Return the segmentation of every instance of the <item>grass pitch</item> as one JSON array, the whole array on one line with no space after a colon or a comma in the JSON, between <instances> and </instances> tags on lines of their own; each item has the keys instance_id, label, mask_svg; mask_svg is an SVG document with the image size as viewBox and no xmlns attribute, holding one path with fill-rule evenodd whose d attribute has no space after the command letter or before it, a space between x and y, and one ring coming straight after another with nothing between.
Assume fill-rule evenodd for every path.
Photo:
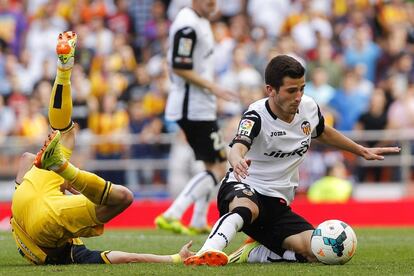
<instances>
[{"instance_id":1,"label":"grass pitch","mask_svg":"<svg viewBox=\"0 0 414 276\"><path fill-rule=\"evenodd\" d=\"M360 229L355 229L358 240L358 247L355 255L351 261L344 265L331 266L320 264L281 263L269 264L233 264L223 267L216 268L210 267L188 267L178 264L135 264L113 265L77 265L55 266L34 266L27 263L17 252L11 233L0 232L0 275L52 275L95 275L261 275L391 275L414 275L414 228L378 228ZM84 240L89 249L107 249L162 254L175 254L181 246L190 239L189 237L171 234L160 230L119 230L117 231L107 231L103 236ZM239 234L225 252L229 253L240 245L245 238L244 234ZM200 248L206 236L191 237L194 242L193 247L194 252Z\"/></svg>"}]
</instances>

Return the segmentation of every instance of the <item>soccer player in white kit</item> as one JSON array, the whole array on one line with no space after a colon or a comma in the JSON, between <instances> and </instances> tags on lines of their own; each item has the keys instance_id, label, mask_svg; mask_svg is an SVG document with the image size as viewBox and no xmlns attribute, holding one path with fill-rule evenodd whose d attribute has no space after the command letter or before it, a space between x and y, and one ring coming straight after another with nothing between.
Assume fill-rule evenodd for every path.
<instances>
[{"instance_id":1,"label":"soccer player in white kit","mask_svg":"<svg viewBox=\"0 0 414 276\"><path fill-rule=\"evenodd\" d=\"M274 257L300 261L317 261L316 257L312 254L310 243L313 227L309 222L291 210L290 204L294 197L299 178L298 167L303 160L314 137L321 142L355 154L367 160L382 160L385 153L395 153L401 150L397 147L367 148L354 142L331 127L324 124L324 118L314 100L304 94L305 80L305 69L298 61L288 55L280 55L272 59L267 66L265 73L266 90L268 97L253 103L242 117L228 157L231 168L223 179L218 195L218 204L220 216L204 244L197 254L186 259L184 263L188 265L224 265L228 263L228 257L222 250L228 245L238 231L242 231L261 244L263 249L256 258L259 262L265 260L264 255L272 253Z\"/></svg>"},{"instance_id":2,"label":"soccer player in white kit","mask_svg":"<svg viewBox=\"0 0 414 276\"><path fill-rule=\"evenodd\" d=\"M218 131L216 98L220 97L226 100L232 100L236 98L234 93L218 86L214 81L214 64L213 60L214 40L209 18L216 10L216 0L193 0L191 7L184 8L179 12L171 26L169 34L169 44L168 59L171 70L171 88L167 102L165 113L167 120L176 121L185 134L188 142L194 151L197 160L202 160L206 170L194 176L169 208L154 220L158 228L169 230L179 233L191 234L207 233L211 230L207 227L207 212L212 191L226 173L226 153L225 146ZM180 220L182 216L192 203L194 203L194 210L191 222L188 228L183 225Z\"/></svg>"}]
</instances>

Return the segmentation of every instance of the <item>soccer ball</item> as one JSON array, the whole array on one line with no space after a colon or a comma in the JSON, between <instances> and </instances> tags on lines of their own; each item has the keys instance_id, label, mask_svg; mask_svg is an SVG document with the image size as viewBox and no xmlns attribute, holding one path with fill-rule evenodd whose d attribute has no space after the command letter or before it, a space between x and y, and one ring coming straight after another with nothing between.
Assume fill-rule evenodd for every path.
<instances>
[{"instance_id":1,"label":"soccer ball","mask_svg":"<svg viewBox=\"0 0 414 276\"><path fill-rule=\"evenodd\" d=\"M311 247L312 251L319 261L326 264L344 264L352 258L356 250L357 244L357 238L352 228L347 224L339 220L327 220L320 224L313 232L311 240Z\"/></svg>"}]
</instances>

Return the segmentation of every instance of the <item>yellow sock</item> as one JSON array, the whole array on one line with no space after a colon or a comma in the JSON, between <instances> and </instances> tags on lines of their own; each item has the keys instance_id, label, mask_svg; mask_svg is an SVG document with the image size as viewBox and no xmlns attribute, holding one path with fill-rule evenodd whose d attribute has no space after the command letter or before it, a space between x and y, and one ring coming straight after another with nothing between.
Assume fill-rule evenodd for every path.
<instances>
[{"instance_id":1,"label":"yellow sock","mask_svg":"<svg viewBox=\"0 0 414 276\"><path fill-rule=\"evenodd\" d=\"M68 85L70 85L70 79L72 71L72 69L64 70L62 70L58 69L57 72L56 76L55 81L57 84Z\"/></svg>"},{"instance_id":2,"label":"yellow sock","mask_svg":"<svg viewBox=\"0 0 414 276\"><path fill-rule=\"evenodd\" d=\"M72 127L72 122L71 118L72 112L72 107L71 86L70 82L71 70L62 71L58 69L49 104L49 110L48 115L51 127L62 131L66 131Z\"/></svg>"},{"instance_id":3,"label":"yellow sock","mask_svg":"<svg viewBox=\"0 0 414 276\"><path fill-rule=\"evenodd\" d=\"M80 171L80 169L76 167L68 161L66 161L59 169L55 170L55 173L59 174L62 177L70 182L74 181Z\"/></svg>"},{"instance_id":4,"label":"yellow sock","mask_svg":"<svg viewBox=\"0 0 414 276\"><path fill-rule=\"evenodd\" d=\"M102 178L93 173L88 172L86 171L80 170L77 176L71 184L75 188L93 202L98 205L103 205L105 204L110 193L112 188L112 182L106 181Z\"/></svg>"},{"instance_id":5,"label":"yellow sock","mask_svg":"<svg viewBox=\"0 0 414 276\"><path fill-rule=\"evenodd\" d=\"M110 193L112 188L112 182L107 181L93 173L88 172L80 169L74 166L74 165L67 161L61 168L55 171L58 174L70 182L73 187L80 192L90 200L94 203L98 205L103 205L105 204Z\"/></svg>"}]
</instances>

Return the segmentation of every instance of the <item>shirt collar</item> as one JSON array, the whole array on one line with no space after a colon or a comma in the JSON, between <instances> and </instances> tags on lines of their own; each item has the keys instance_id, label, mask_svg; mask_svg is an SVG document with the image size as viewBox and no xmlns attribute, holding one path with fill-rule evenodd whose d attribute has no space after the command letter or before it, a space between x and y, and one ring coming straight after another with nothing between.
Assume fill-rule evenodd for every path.
<instances>
[{"instance_id":1,"label":"shirt collar","mask_svg":"<svg viewBox=\"0 0 414 276\"><path fill-rule=\"evenodd\" d=\"M270 107L269 100L268 98L265 103L265 106L268 112L275 121L277 118L278 118L276 114L274 114Z\"/></svg>"}]
</instances>

